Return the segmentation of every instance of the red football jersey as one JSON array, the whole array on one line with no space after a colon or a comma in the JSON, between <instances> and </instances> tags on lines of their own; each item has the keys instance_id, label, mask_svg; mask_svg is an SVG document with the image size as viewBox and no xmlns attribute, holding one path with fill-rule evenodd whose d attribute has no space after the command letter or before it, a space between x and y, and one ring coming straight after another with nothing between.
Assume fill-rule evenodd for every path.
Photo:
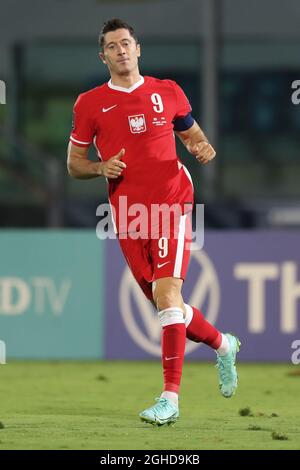
<instances>
[{"instance_id":1,"label":"red football jersey","mask_svg":"<svg viewBox=\"0 0 300 470\"><path fill-rule=\"evenodd\" d=\"M77 146L88 146L94 142L99 158L104 162L124 148L125 153L122 159L127 165L118 179L108 179L109 185L109 199L115 210L115 224L119 233L126 231L130 221L130 217L125 221L124 217L119 218L119 196L127 196L127 206L138 203L143 204L149 209L152 204L179 204L183 207L193 202L193 187L190 175L177 156L173 127L174 118L186 116L192 109L187 98L181 88L173 80L162 80L151 77L144 76L129 89L113 85L111 81L82 94L78 98L74 106L74 114L73 129L70 139Z\"/></svg>"}]
</instances>

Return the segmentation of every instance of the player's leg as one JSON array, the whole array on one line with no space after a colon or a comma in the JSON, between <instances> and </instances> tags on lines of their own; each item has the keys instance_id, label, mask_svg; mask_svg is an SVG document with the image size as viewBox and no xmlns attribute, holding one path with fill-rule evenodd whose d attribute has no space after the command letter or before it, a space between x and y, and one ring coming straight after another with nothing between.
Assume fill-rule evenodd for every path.
<instances>
[{"instance_id":1,"label":"player's leg","mask_svg":"<svg viewBox=\"0 0 300 470\"><path fill-rule=\"evenodd\" d=\"M164 379L163 397L173 400L176 405L178 405L178 395L179 391L183 365L186 339L185 312L183 300L181 295L181 291L183 280L171 277L157 279L153 284L153 299L157 308L158 314L162 329L162 360Z\"/></svg>"},{"instance_id":2,"label":"player's leg","mask_svg":"<svg viewBox=\"0 0 300 470\"><path fill-rule=\"evenodd\" d=\"M145 240L139 238L135 239L128 237L126 238L120 238L119 243L125 259L130 270L146 297L153 303L152 286L152 282L153 274L150 256L148 251L146 247L147 243Z\"/></svg>"},{"instance_id":3,"label":"player's leg","mask_svg":"<svg viewBox=\"0 0 300 470\"><path fill-rule=\"evenodd\" d=\"M155 405L143 411L140 415L141 419L152 424L160 425L173 423L179 418L178 399L184 356L186 337L186 330L184 318L184 306L181 294L182 280L170 277L157 279L153 284L153 299L158 311L158 315L162 326L162 361L164 377L164 385L162 394Z\"/></svg>"},{"instance_id":4,"label":"player's leg","mask_svg":"<svg viewBox=\"0 0 300 470\"><path fill-rule=\"evenodd\" d=\"M231 397L235 393L237 386L237 373L235 363L236 359L236 355L239 350L240 344L239 339L230 334L223 334L206 320L203 314L196 308L185 304L185 310L186 334L188 339L197 342L202 342L213 348L217 354L217 365L219 373L219 384L222 395L227 398ZM186 214L184 236L184 240L182 262L180 275L184 280L188 267L190 246L192 231L191 218ZM183 220L182 216L177 231L179 240L182 233L181 227Z\"/></svg>"},{"instance_id":5,"label":"player's leg","mask_svg":"<svg viewBox=\"0 0 300 470\"><path fill-rule=\"evenodd\" d=\"M153 424L157 423L162 424L175 421L179 415L178 406L178 396L182 372L186 340L185 313L184 303L181 294L181 290L189 256L189 250L185 250L186 233L188 225L188 215L181 215L172 222L172 227L162 227L157 230L157 237L151 238L150 251L150 256L152 260L153 274L153 300L157 309L162 328L162 360L164 380L163 392L157 404L141 413L141 418Z\"/></svg>"},{"instance_id":6,"label":"player's leg","mask_svg":"<svg viewBox=\"0 0 300 470\"><path fill-rule=\"evenodd\" d=\"M202 313L194 307L184 304L186 329L186 334L187 338L195 342L202 342L213 348L217 354L217 365L219 372L219 380L220 390L223 396L227 398L234 394L237 387L237 375L235 363L237 353L240 345L239 340L232 335L222 333L207 321ZM172 276L178 278L185 279L188 268L190 253L191 231L191 220L188 214L180 217L174 231L168 239L164 237L152 242L152 246L151 256L154 261L153 268L153 278Z\"/></svg>"},{"instance_id":7,"label":"player's leg","mask_svg":"<svg viewBox=\"0 0 300 470\"><path fill-rule=\"evenodd\" d=\"M120 245L128 265L132 273L146 296L153 304L156 307L153 297L152 289L153 271L153 267L151 263L151 254L149 250L147 241L140 239L134 240L128 237L124 239L119 239ZM140 413L141 420L157 425L170 424L176 421L178 417L178 406L167 398L161 397L157 399L157 404L141 413ZM185 325L183 315L184 305L181 297L180 300L180 307L181 322L180 326L181 334L181 344L183 347L183 353L179 355L183 357L185 341ZM176 279L176 286L169 288L169 299L174 296L175 292L181 289L182 280ZM181 373L174 371L176 385L180 380ZM173 374L167 374L171 376L170 382L173 382ZM164 302L163 295L160 301ZM178 395L174 391L174 396Z\"/></svg>"},{"instance_id":8,"label":"player's leg","mask_svg":"<svg viewBox=\"0 0 300 470\"><path fill-rule=\"evenodd\" d=\"M233 396L237 387L237 373L235 363L236 359L236 355L239 350L240 344L239 340L233 335L228 333L226 334L222 333L207 321L201 311L186 304L185 305L186 316L185 319L187 338L195 342L203 342L215 350L217 354L217 365L219 373L219 384L222 395L227 398Z\"/></svg>"}]
</instances>

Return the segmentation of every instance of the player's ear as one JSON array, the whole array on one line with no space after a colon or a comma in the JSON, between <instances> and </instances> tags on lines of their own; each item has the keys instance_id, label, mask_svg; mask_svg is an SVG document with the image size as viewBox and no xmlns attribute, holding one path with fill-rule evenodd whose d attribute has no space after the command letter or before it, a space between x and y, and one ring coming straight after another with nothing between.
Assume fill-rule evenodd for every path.
<instances>
[{"instance_id":1,"label":"player's ear","mask_svg":"<svg viewBox=\"0 0 300 470\"><path fill-rule=\"evenodd\" d=\"M141 51L140 44L137 44L137 57L141 57Z\"/></svg>"},{"instance_id":2,"label":"player's ear","mask_svg":"<svg viewBox=\"0 0 300 470\"><path fill-rule=\"evenodd\" d=\"M103 52L99 52L99 54L98 54L101 61L105 64L106 64L105 58Z\"/></svg>"}]
</instances>

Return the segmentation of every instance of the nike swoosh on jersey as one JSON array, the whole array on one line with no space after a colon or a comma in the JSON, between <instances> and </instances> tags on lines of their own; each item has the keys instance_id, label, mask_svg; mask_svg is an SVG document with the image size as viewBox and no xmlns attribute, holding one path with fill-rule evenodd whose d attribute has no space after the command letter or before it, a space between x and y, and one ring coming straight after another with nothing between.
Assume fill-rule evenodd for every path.
<instances>
[{"instance_id":1,"label":"nike swoosh on jersey","mask_svg":"<svg viewBox=\"0 0 300 470\"><path fill-rule=\"evenodd\" d=\"M157 264L157 268L160 268L169 263L171 261L167 261L167 262L161 264Z\"/></svg>"},{"instance_id":2,"label":"nike swoosh on jersey","mask_svg":"<svg viewBox=\"0 0 300 470\"><path fill-rule=\"evenodd\" d=\"M172 357L168 358L170 357L165 357L166 362L167 361L179 358L179 356L175 356L177 357Z\"/></svg>"},{"instance_id":3,"label":"nike swoosh on jersey","mask_svg":"<svg viewBox=\"0 0 300 470\"><path fill-rule=\"evenodd\" d=\"M114 105L108 108L102 108L102 110L104 113L107 112L117 106L117 105L118 104Z\"/></svg>"}]
</instances>

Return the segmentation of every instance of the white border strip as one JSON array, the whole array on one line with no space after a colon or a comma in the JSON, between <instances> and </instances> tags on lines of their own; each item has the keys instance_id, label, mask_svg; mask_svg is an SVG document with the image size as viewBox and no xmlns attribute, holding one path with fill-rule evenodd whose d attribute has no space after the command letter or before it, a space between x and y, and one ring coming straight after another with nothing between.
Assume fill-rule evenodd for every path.
<instances>
[{"instance_id":1,"label":"white border strip","mask_svg":"<svg viewBox=\"0 0 300 470\"><path fill-rule=\"evenodd\" d=\"M186 220L187 214L186 214L180 217L179 229L176 256L175 265L174 269L173 276L177 278L180 278L182 266L182 262L184 249L185 236L186 224Z\"/></svg>"},{"instance_id":2,"label":"white border strip","mask_svg":"<svg viewBox=\"0 0 300 470\"><path fill-rule=\"evenodd\" d=\"M194 189L194 187L191 175L188 170L185 166L186 165L182 165L184 171L186 175L190 181L191 184L193 189Z\"/></svg>"},{"instance_id":3,"label":"white border strip","mask_svg":"<svg viewBox=\"0 0 300 470\"><path fill-rule=\"evenodd\" d=\"M111 89L127 93L130 93L140 86L144 83L144 77L142 76L140 76L140 78L135 84L128 88L123 87L119 86L113 85L111 79L108 81L108 85Z\"/></svg>"},{"instance_id":4,"label":"white border strip","mask_svg":"<svg viewBox=\"0 0 300 470\"><path fill-rule=\"evenodd\" d=\"M74 137L70 136L70 140L76 143L87 145L91 144L93 142L87 142L76 140Z\"/></svg>"}]
</instances>

